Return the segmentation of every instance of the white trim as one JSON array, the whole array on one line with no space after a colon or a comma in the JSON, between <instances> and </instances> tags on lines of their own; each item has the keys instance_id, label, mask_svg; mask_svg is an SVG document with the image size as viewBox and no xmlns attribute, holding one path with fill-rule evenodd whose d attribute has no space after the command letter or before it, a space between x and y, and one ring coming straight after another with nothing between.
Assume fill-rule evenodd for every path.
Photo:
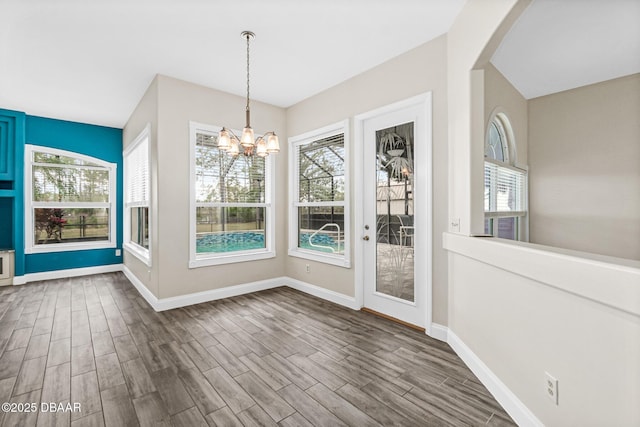
<instances>
[{"instance_id":1,"label":"white trim","mask_svg":"<svg viewBox=\"0 0 640 427\"><path fill-rule=\"evenodd\" d=\"M428 169L429 176L419 178L424 184L426 201L416 199L415 214L416 218L422 218L419 232L421 236L420 240L424 240L421 247L426 257L425 262L416 264L416 272L419 277L424 277L426 282L425 297L425 319L424 324L427 334L432 334L432 308L433 298L432 294L433 230L433 131L433 113L432 92L427 92L367 112L355 115L354 120L355 145L354 152L362 154L354 157L354 176L360 177L355 187L355 206L363 207L364 197L364 182L362 178L365 170L363 157L364 147L364 121L412 107L424 108L425 116L420 117L423 121L421 125L426 143L425 152L425 162L420 166ZM360 307L364 305L364 276L365 261L364 246L362 238L364 234L364 222L363 213L359 212L355 217L355 240L354 244L355 260L355 297ZM417 172L416 180L421 173Z\"/></svg>"},{"instance_id":2,"label":"white trim","mask_svg":"<svg viewBox=\"0 0 640 427\"><path fill-rule=\"evenodd\" d=\"M123 273L140 294L155 311L160 311L156 308L158 304L158 299L133 273L125 264L121 264L121 270Z\"/></svg>"},{"instance_id":3,"label":"white trim","mask_svg":"<svg viewBox=\"0 0 640 427\"><path fill-rule=\"evenodd\" d=\"M12 284L19 285L36 281L66 278L122 271L128 279L155 311L162 311L245 294L279 287L286 286L317 297L358 311L362 307L357 303L355 298L285 276L200 292L166 298L157 298L135 275L125 264L112 264L110 265L62 270L38 273L33 273L15 277Z\"/></svg>"},{"instance_id":4,"label":"white trim","mask_svg":"<svg viewBox=\"0 0 640 427\"><path fill-rule=\"evenodd\" d=\"M351 264L350 259L344 257L344 255L327 253L317 251L307 250L299 248L292 248L294 249L289 249L288 254L290 256L314 261L338 266L341 267L350 268Z\"/></svg>"},{"instance_id":5,"label":"white trim","mask_svg":"<svg viewBox=\"0 0 640 427\"><path fill-rule=\"evenodd\" d=\"M149 249L140 246L134 243L128 242L123 243L123 249L127 251L130 254L136 257L146 265L150 268L152 266L150 252L151 254L151 245L149 245Z\"/></svg>"},{"instance_id":6,"label":"white trim","mask_svg":"<svg viewBox=\"0 0 640 427\"><path fill-rule=\"evenodd\" d=\"M66 278L83 276L114 272L122 271L122 264L109 264L109 265L89 267L79 268L33 273L29 273L22 276L15 276L13 283L15 285L20 285L32 282L46 280L50 280Z\"/></svg>"},{"instance_id":7,"label":"white trim","mask_svg":"<svg viewBox=\"0 0 640 427\"><path fill-rule=\"evenodd\" d=\"M157 298L124 264L122 270L126 276L155 311L163 311L187 306L212 301L245 294L278 287L285 286L285 278L281 277L232 286L168 298Z\"/></svg>"},{"instance_id":8,"label":"white trim","mask_svg":"<svg viewBox=\"0 0 640 427\"><path fill-rule=\"evenodd\" d=\"M15 285L23 285L27 283L27 280L24 275L22 276L15 276L12 281L12 284Z\"/></svg>"},{"instance_id":9,"label":"white trim","mask_svg":"<svg viewBox=\"0 0 640 427\"><path fill-rule=\"evenodd\" d=\"M364 271L363 267L364 259L364 250L362 237L364 237L364 216L362 212L357 212L354 216L354 243L353 247L354 253L354 268L355 298L357 303L360 307L364 307ZM363 192L364 183L362 178L364 173L364 159L362 154L354 156L353 167L354 177L357 177L354 181L354 193L353 202L355 207L362 209L364 201ZM357 119L361 116L356 116L353 123L354 135L354 151L361 153L363 148L364 128L364 119Z\"/></svg>"},{"instance_id":10,"label":"white trim","mask_svg":"<svg viewBox=\"0 0 640 427\"><path fill-rule=\"evenodd\" d=\"M636 316L640 316L640 261L603 256L582 252L502 239L489 239L470 237L452 233L443 233L443 248L448 251L515 274L537 282Z\"/></svg>"},{"instance_id":11,"label":"white trim","mask_svg":"<svg viewBox=\"0 0 640 427\"><path fill-rule=\"evenodd\" d=\"M110 249L116 247L116 244L106 240L101 241L77 242L71 243L46 244L35 246L27 250L25 247L25 254L49 253L74 251L85 250Z\"/></svg>"},{"instance_id":12,"label":"white trim","mask_svg":"<svg viewBox=\"0 0 640 427\"><path fill-rule=\"evenodd\" d=\"M274 155L270 155L265 158L265 187L264 202L250 204L242 203L204 203L196 202L195 186L196 182L195 166L196 144L197 140L196 136L198 132L215 135L221 131L222 127L189 121L189 179L190 185L189 192L190 196L189 221L189 268L194 268L266 259L276 257L275 236L275 203L274 199L275 173ZM232 207L237 206L264 208L265 214L264 224L265 248L253 250L222 253L198 254L196 250L197 240L197 230L196 217L198 205L216 205Z\"/></svg>"},{"instance_id":13,"label":"white trim","mask_svg":"<svg viewBox=\"0 0 640 427\"><path fill-rule=\"evenodd\" d=\"M24 153L24 254L60 252L112 248L116 248L117 212L117 164L79 153L26 143ZM32 173L34 152L40 152L78 159L100 165L107 170L109 179L109 201L105 203L75 202L34 202L33 197L33 186ZM33 208L82 208L107 208L109 212L109 227L108 240L36 245L34 241L34 229ZM73 164L68 167L75 167Z\"/></svg>"},{"instance_id":14,"label":"white trim","mask_svg":"<svg viewBox=\"0 0 640 427\"><path fill-rule=\"evenodd\" d=\"M446 326L439 324L435 323L431 323L430 333L427 333L430 337L438 340L444 342L448 342L448 334L449 330Z\"/></svg>"},{"instance_id":15,"label":"white trim","mask_svg":"<svg viewBox=\"0 0 640 427\"><path fill-rule=\"evenodd\" d=\"M350 181L351 177L350 168L350 127L349 118L293 137L288 138L289 152L289 170L288 183L290 206L289 205L288 255L296 257L346 268L351 268L351 226ZM313 202L300 202L298 184L299 162L295 155L297 146L305 145L317 140L340 134L344 134L344 169L345 191L343 201ZM332 254L300 248L298 240L298 207L314 207L316 206L336 206L343 207L344 223L343 235L344 239L344 250L342 254Z\"/></svg>"},{"instance_id":16,"label":"white trim","mask_svg":"<svg viewBox=\"0 0 640 427\"><path fill-rule=\"evenodd\" d=\"M247 251L240 251L225 253L213 253L216 255L204 256L189 260L188 268L196 268L209 266L252 261L274 258L276 255L275 251L271 251L262 249Z\"/></svg>"},{"instance_id":17,"label":"white trim","mask_svg":"<svg viewBox=\"0 0 640 427\"><path fill-rule=\"evenodd\" d=\"M355 310L359 310L363 307L358 302L355 297L351 297L331 290L314 285L295 279L287 277L283 277L283 283L289 287L300 291L337 304Z\"/></svg>"},{"instance_id":18,"label":"white trim","mask_svg":"<svg viewBox=\"0 0 640 427\"><path fill-rule=\"evenodd\" d=\"M354 298L304 282L285 276L232 286L179 296L159 299L129 270L127 266L123 265L122 270L126 276L150 305L157 311L162 311L201 303L279 287L286 286L331 302L356 310L362 308L356 302Z\"/></svg>"},{"instance_id":19,"label":"white trim","mask_svg":"<svg viewBox=\"0 0 640 427\"><path fill-rule=\"evenodd\" d=\"M461 359L478 378L505 410L520 427L541 427L544 425L504 383L491 370L454 332L449 329L447 331L447 342Z\"/></svg>"},{"instance_id":20,"label":"white trim","mask_svg":"<svg viewBox=\"0 0 640 427\"><path fill-rule=\"evenodd\" d=\"M489 133L491 123L495 120L498 124L499 129L498 130L502 138L503 157L507 157L504 162L497 162L499 163L513 165L517 163L517 154L515 137L511 123L506 111L502 106L498 106L493 109L485 126L484 153L486 149Z\"/></svg>"},{"instance_id":21,"label":"white trim","mask_svg":"<svg viewBox=\"0 0 640 427\"><path fill-rule=\"evenodd\" d=\"M227 203L219 202L196 202L196 207L210 207L214 208L227 207L239 207L244 208L248 207L253 208L270 208L272 203L262 203L264 202L257 203L235 202L225 202Z\"/></svg>"},{"instance_id":22,"label":"white trim","mask_svg":"<svg viewBox=\"0 0 640 427\"><path fill-rule=\"evenodd\" d=\"M151 213L152 198L151 185L151 124L147 123L145 127L131 143L123 151L123 248L136 257L148 266L152 267L152 223L153 219ZM127 185L128 179L127 175L126 158L144 139L147 139L148 176L147 178L149 187L148 200L127 203ZM148 208L148 230L149 236L148 240L149 248L144 248L131 241L131 221L130 208L143 207Z\"/></svg>"}]
</instances>

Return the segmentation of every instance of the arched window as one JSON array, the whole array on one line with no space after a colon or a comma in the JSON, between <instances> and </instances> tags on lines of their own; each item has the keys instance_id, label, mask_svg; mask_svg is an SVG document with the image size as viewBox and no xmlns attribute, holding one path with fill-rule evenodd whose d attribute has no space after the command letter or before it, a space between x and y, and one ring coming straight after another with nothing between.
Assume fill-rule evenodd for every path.
<instances>
[{"instance_id":1,"label":"arched window","mask_svg":"<svg viewBox=\"0 0 640 427\"><path fill-rule=\"evenodd\" d=\"M77 153L46 147L25 145L26 160L25 201L26 253L37 253L112 248L116 246L116 164Z\"/></svg>"},{"instance_id":2,"label":"arched window","mask_svg":"<svg viewBox=\"0 0 640 427\"><path fill-rule=\"evenodd\" d=\"M527 171L515 166L515 145L512 128L509 120L505 113L500 112L492 115L487 127L485 142L485 155L484 178L485 191L484 198L485 222L485 233L497 237L515 240L524 240L524 223L527 213Z\"/></svg>"},{"instance_id":3,"label":"arched window","mask_svg":"<svg viewBox=\"0 0 640 427\"><path fill-rule=\"evenodd\" d=\"M485 158L495 160L500 162L509 163L509 149L507 135L503 121L497 114L490 123L485 144Z\"/></svg>"}]
</instances>

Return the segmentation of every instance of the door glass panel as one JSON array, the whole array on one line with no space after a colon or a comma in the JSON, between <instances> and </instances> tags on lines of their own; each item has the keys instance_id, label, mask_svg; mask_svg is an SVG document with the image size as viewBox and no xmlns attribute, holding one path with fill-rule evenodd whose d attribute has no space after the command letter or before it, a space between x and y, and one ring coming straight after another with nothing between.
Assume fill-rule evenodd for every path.
<instances>
[{"instance_id":1,"label":"door glass panel","mask_svg":"<svg viewBox=\"0 0 640 427\"><path fill-rule=\"evenodd\" d=\"M414 286L414 206L413 178L414 174L414 122L407 123L376 131L376 159L377 163L376 186L376 286L377 292L413 302L415 293Z\"/></svg>"}]
</instances>

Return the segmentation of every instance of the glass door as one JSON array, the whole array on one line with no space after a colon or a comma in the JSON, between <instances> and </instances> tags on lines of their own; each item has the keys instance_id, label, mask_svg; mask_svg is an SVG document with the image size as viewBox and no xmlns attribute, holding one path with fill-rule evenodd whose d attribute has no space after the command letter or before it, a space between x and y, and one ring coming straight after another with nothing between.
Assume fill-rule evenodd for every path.
<instances>
[{"instance_id":1,"label":"glass door","mask_svg":"<svg viewBox=\"0 0 640 427\"><path fill-rule=\"evenodd\" d=\"M425 189L418 184L428 185L429 165L416 162L416 155L426 148L423 126L424 106L412 106L363 120L364 228L363 232L364 278L364 307L419 327L426 327L426 287L423 279L424 269L418 266L425 261L426 252L421 251L426 222L427 216L423 209L419 218L415 214Z\"/></svg>"},{"instance_id":2,"label":"glass door","mask_svg":"<svg viewBox=\"0 0 640 427\"><path fill-rule=\"evenodd\" d=\"M376 169L375 183L376 187L375 220L376 292L410 302L415 302L414 259L414 237L413 181L415 164L413 160L414 140L414 122L409 122L375 131L376 155L375 153Z\"/></svg>"}]
</instances>

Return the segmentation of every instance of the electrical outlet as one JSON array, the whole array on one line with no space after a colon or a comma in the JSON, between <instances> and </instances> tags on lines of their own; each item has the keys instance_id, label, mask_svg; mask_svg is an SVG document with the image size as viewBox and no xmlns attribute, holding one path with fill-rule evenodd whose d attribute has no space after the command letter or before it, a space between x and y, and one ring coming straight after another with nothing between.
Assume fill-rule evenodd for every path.
<instances>
[{"instance_id":1,"label":"electrical outlet","mask_svg":"<svg viewBox=\"0 0 640 427\"><path fill-rule=\"evenodd\" d=\"M455 232L459 232L460 230L460 219L458 218L452 218L451 221L451 231Z\"/></svg>"},{"instance_id":2,"label":"electrical outlet","mask_svg":"<svg viewBox=\"0 0 640 427\"><path fill-rule=\"evenodd\" d=\"M121 256L121 249L116 249L115 252L115 256Z\"/></svg>"},{"instance_id":3,"label":"electrical outlet","mask_svg":"<svg viewBox=\"0 0 640 427\"><path fill-rule=\"evenodd\" d=\"M310 273L310 265L308 264L305 265L306 273Z\"/></svg>"},{"instance_id":4,"label":"electrical outlet","mask_svg":"<svg viewBox=\"0 0 640 427\"><path fill-rule=\"evenodd\" d=\"M545 385L547 397L557 405L558 405L558 380L551 375L547 372L545 372Z\"/></svg>"}]
</instances>

